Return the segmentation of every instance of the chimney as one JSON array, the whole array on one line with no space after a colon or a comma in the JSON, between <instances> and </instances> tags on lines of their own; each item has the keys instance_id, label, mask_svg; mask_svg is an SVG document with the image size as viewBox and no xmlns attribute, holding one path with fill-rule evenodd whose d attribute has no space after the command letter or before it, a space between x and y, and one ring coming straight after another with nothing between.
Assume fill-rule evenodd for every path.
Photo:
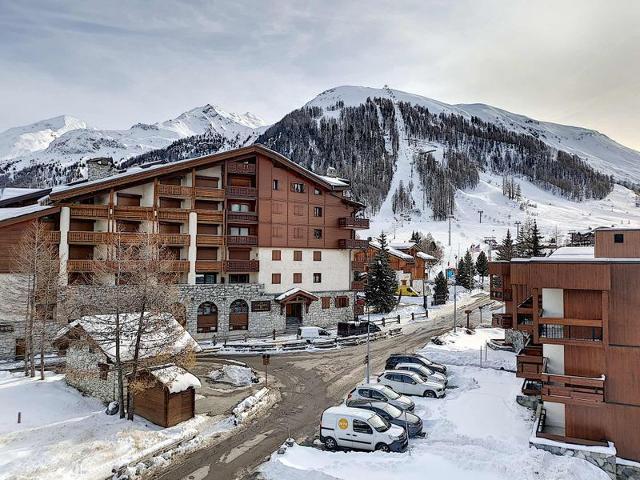
<instances>
[{"instance_id":1,"label":"chimney","mask_svg":"<svg viewBox=\"0 0 640 480\"><path fill-rule=\"evenodd\" d=\"M89 181L101 179L109 177L116 173L116 170L113 163L113 159L109 157L102 157L90 159L86 161L87 167L87 175Z\"/></svg>"},{"instance_id":2,"label":"chimney","mask_svg":"<svg viewBox=\"0 0 640 480\"><path fill-rule=\"evenodd\" d=\"M326 176L329 177L336 178L337 176L337 171L335 167L328 166L326 172Z\"/></svg>"}]
</instances>

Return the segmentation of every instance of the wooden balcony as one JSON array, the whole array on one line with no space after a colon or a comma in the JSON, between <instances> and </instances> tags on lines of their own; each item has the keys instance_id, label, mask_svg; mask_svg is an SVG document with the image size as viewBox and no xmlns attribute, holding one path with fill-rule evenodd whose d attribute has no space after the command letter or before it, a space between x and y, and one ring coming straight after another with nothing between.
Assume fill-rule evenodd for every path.
<instances>
[{"instance_id":1,"label":"wooden balcony","mask_svg":"<svg viewBox=\"0 0 640 480\"><path fill-rule=\"evenodd\" d=\"M153 207L131 206L114 206L114 215L117 219L132 220L141 221L150 220L154 220L154 214Z\"/></svg>"},{"instance_id":2,"label":"wooden balcony","mask_svg":"<svg viewBox=\"0 0 640 480\"><path fill-rule=\"evenodd\" d=\"M92 272L96 269L98 262L94 260L68 260L67 265L67 271L71 273L72 272Z\"/></svg>"},{"instance_id":3,"label":"wooden balcony","mask_svg":"<svg viewBox=\"0 0 640 480\"><path fill-rule=\"evenodd\" d=\"M257 195L257 189L254 187L239 186L235 186L231 185L232 186L227 186L226 191L227 196L237 198L255 198Z\"/></svg>"},{"instance_id":4,"label":"wooden balcony","mask_svg":"<svg viewBox=\"0 0 640 480\"><path fill-rule=\"evenodd\" d=\"M171 246L189 246L190 242L190 234L176 234L158 233L158 240L162 245Z\"/></svg>"},{"instance_id":5,"label":"wooden balcony","mask_svg":"<svg viewBox=\"0 0 640 480\"><path fill-rule=\"evenodd\" d=\"M223 200L225 195L225 190L220 188L202 187L195 187L195 197L200 199L217 200Z\"/></svg>"},{"instance_id":6,"label":"wooden balcony","mask_svg":"<svg viewBox=\"0 0 640 480\"><path fill-rule=\"evenodd\" d=\"M366 262L362 261L355 261L355 260L351 262L351 266L352 270L360 272L364 272L366 270L367 264Z\"/></svg>"},{"instance_id":7,"label":"wooden balcony","mask_svg":"<svg viewBox=\"0 0 640 480\"><path fill-rule=\"evenodd\" d=\"M354 291L364 291L365 287L365 282L363 281L352 281L351 284L351 290Z\"/></svg>"},{"instance_id":8,"label":"wooden balcony","mask_svg":"<svg viewBox=\"0 0 640 480\"><path fill-rule=\"evenodd\" d=\"M552 318L540 318L537 333L538 338L536 343L601 347L603 343L603 335L602 320L596 320L558 319ZM564 323L552 323L557 321L561 321ZM567 322L583 322L580 324Z\"/></svg>"},{"instance_id":9,"label":"wooden balcony","mask_svg":"<svg viewBox=\"0 0 640 480\"><path fill-rule=\"evenodd\" d=\"M536 437L550 440L562 443L566 443L578 445L608 447L609 443L605 440L593 440L570 437L566 437L564 428L550 426L546 425L546 411L542 408L536 429Z\"/></svg>"},{"instance_id":10,"label":"wooden balcony","mask_svg":"<svg viewBox=\"0 0 640 480\"><path fill-rule=\"evenodd\" d=\"M343 217L339 219L338 225L341 227L353 229L370 229L370 220L365 218Z\"/></svg>"},{"instance_id":11,"label":"wooden balcony","mask_svg":"<svg viewBox=\"0 0 640 480\"><path fill-rule=\"evenodd\" d=\"M499 328L508 329L512 328L513 324L513 318L512 314L500 313L493 313L492 316L492 326Z\"/></svg>"},{"instance_id":12,"label":"wooden balcony","mask_svg":"<svg viewBox=\"0 0 640 480\"><path fill-rule=\"evenodd\" d=\"M535 355L523 353L516 356L516 364L517 368L515 377L541 381L541 376L546 370L547 359L541 355Z\"/></svg>"},{"instance_id":13,"label":"wooden balcony","mask_svg":"<svg viewBox=\"0 0 640 480\"><path fill-rule=\"evenodd\" d=\"M259 260L228 260L224 262L224 271L227 272L241 273L258 272L259 270Z\"/></svg>"},{"instance_id":14,"label":"wooden balcony","mask_svg":"<svg viewBox=\"0 0 640 480\"><path fill-rule=\"evenodd\" d=\"M69 231L67 237L69 244L91 244L89 245L104 244L109 241L109 232L83 231Z\"/></svg>"},{"instance_id":15,"label":"wooden balcony","mask_svg":"<svg viewBox=\"0 0 640 480\"><path fill-rule=\"evenodd\" d=\"M184 209L176 208L159 208L157 211L157 218L159 221L174 222L178 222L180 223L187 222L189 218L189 211Z\"/></svg>"},{"instance_id":16,"label":"wooden balcony","mask_svg":"<svg viewBox=\"0 0 640 480\"><path fill-rule=\"evenodd\" d=\"M224 236L220 235L197 234L196 241L197 246L220 246L224 245Z\"/></svg>"},{"instance_id":17,"label":"wooden balcony","mask_svg":"<svg viewBox=\"0 0 640 480\"><path fill-rule=\"evenodd\" d=\"M197 272L223 272L223 262L215 260L196 260L195 268Z\"/></svg>"},{"instance_id":18,"label":"wooden balcony","mask_svg":"<svg viewBox=\"0 0 640 480\"><path fill-rule=\"evenodd\" d=\"M168 272L180 272L184 273L189 272L190 264L188 260L164 260L165 264L162 269Z\"/></svg>"},{"instance_id":19,"label":"wooden balcony","mask_svg":"<svg viewBox=\"0 0 640 480\"><path fill-rule=\"evenodd\" d=\"M547 401L578 405L601 405L605 400L604 387L605 377L595 378L577 376L542 373L541 376L542 386L541 393L543 401Z\"/></svg>"},{"instance_id":20,"label":"wooden balcony","mask_svg":"<svg viewBox=\"0 0 640 480\"><path fill-rule=\"evenodd\" d=\"M209 223L213 223L222 224L224 219L224 212L221 210L205 210L199 209L201 210L196 210L198 222Z\"/></svg>"},{"instance_id":21,"label":"wooden balcony","mask_svg":"<svg viewBox=\"0 0 640 480\"><path fill-rule=\"evenodd\" d=\"M188 198L192 196L193 192L193 188L189 186L177 185L157 184L157 192L159 196L177 198Z\"/></svg>"},{"instance_id":22,"label":"wooden balcony","mask_svg":"<svg viewBox=\"0 0 640 480\"><path fill-rule=\"evenodd\" d=\"M226 163L226 169L227 173L232 174L256 175L256 165L252 163L232 162Z\"/></svg>"},{"instance_id":23,"label":"wooden balcony","mask_svg":"<svg viewBox=\"0 0 640 480\"><path fill-rule=\"evenodd\" d=\"M51 230L53 231L47 231L45 234L45 241L51 243L59 243L60 241L60 231L55 231Z\"/></svg>"},{"instance_id":24,"label":"wooden balcony","mask_svg":"<svg viewBox=\"0 0 640 480\"><path fill-rule=\"evenodd\" d=\"M78 218L88 218L92 219L99 218L107 218L109 213L109 209L108 205L74 205L70 207L70 216Z\"/></svg>"},{"instance_id":25,"label":"wooden balcony","mask_svg":"<svg viewBox=\"0 0 640 480\"><path fill-rule=\"evenodd\" d=\"M510 288L508 289L500 287L501 288L494 288L492 285L490 288L490 299L503 302L510 301L512 300L512 293Z\"/></svg>"},{"instance_id":26,"label":"wooden balcony","mask_svg":"<svg viewBox=\"0 0 640 480\"><path fill-rule=\"evenodd\" d=\"M115 267L115 265L110 265L109 263L98 260L69 260L67 263L67 272L93 272L103 267L107 272ZM189 260L164 260L161 269L166 272L189 272ZM127 262L123 262L122 267L124 271L133 271L140 267L140 262L132 261Z\"/></svg>"},{"instance_id":27,"label":"wooden balcony","mask_svg":"<svg viewBox=\"0 0 640 480\"><path fill-rule=\"evenodd\" d=\"M369 245L368 240L352 239L338 239L338 247L345 249L367 249Z\"/></svg>"},{"instance_id":28,"label":"wooden balcony","mask_svg":"<svg viewBox=\"0 0 640 480\"><path fill-rule=\"evenodd\" d=\"M255 224L258 220L256 212L229 212L226 214L227 218L227 223Z\"/></svg>"},{"instance_id":29,"label":"wooden balcony","mask_svg":"<svg viewBox=\"0 0 640 480\"><path fill-rule=\"evenodd\" d=\"M257 246L257 236L253 235L240 236L232 235L227 235L226 238L226 244L230 246Z\"/></svg>"}]
</instances>

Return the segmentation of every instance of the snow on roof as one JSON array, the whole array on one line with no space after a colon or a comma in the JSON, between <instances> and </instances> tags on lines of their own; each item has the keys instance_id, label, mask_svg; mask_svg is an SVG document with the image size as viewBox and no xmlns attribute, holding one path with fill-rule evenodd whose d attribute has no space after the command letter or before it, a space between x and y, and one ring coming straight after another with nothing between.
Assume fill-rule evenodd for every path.
<instances>
[{"instance_id":1,"label":"snow on roof","mask_svg":"<svg viewBox=\"0 0 640 480\"><path fill-rule=\"evenodd\" d=\"M189 372L178 366L173 364L149 370L152 375L165 386L167 387L170 393L179 393L186 390L191 387L196 388L200 388L201 384L198 378Z\"/></svg>"},{"instance_id":2,"label":"snow on roof","mask_svg":"<svg viewBox=\"0 0 640 480\"><path fill-rule=\"evenodd\" d=\"M436 258L435 257L423 252L416 252L418 253L415 255L424 260L436 260Z\"/></svg>"},{"instance_id":3,"label":"snow on roof","mask_svg":"<svg viewBox=\"0 0 640 480\"><path fill-rule=\"evenodd\" d=\"M581 258L590 259L594 258L594 246L586 246L574 247L564 246L566 247L561 247L554 251L550 256L556 258L560 257L567 258Z\"/></svg>"},{"instance_id":4,"label":"snow on roof","mask_svg":"<svg viewBox=\"0 0 640 480\"><path fill-rule=\"evenodd\" d=\"M4 188L0 188L0 200L5 200L11 198L17 197L31 193L40 191L43 189L21 188L8 187Z\"/></svg>"},{"instance_id":5,"label":"snow on roof","mask_svg":"<svg viewBox=\"0 0 640 480\"><path fill-rule=\"evenodd\" d=\"M413 261L414 259L412 256L390 246L387 246L387 250L389 254L399 258L406 261ZM380 243L375 240L369 241L369 245L379 250L381 247Z\"/></svg>"},{"instance_id":6,"label":"snow on roof","mask_svg":"<svg viewBox=\"0 0 640 480\"><path fill-rule=\"evenodd\" d=\"M345 405L339 405L327 408L323 413L329 414L355 417L361 419L367 420L372 417L375 413L369 410L361 409L353 407L349 407Z\"/></svg>"},{"instance_id":7,"label":"snow on roof","mask_svg":"<svg viewBox=\"0 0 640 480\"><path fill-rule=\"evenodd\" d=\"M280 301L284 300L289 297L299 293L308 296L316 298L318 297L306 290L296 287L294 287L277 296L275 299L276 301Z\"/></svg>"},{"instance_id":8,"label":"snow on roof","mask_svg":"<svg viewBox=\"0 0 640 480\"><path fill-rule=\"evenodd\" d=\"M400 250L409 249L415 246L416 244L415 242L407 241L393 240L389 242L390 246Z\"/></svg>"},{"instance_id":9,"label":"snow on roof","mask_svg":"<svg viewBox=\"0 0 640 480\"><path fill-rule=\"evenodd\" d=\"M22 207L0 208L0 221L2 221L10 219L15 218L51 208L51 206L34 204Z\"/></svg>"},{"instance_id":10,"label":"snow on roof","mask_svg":"<svg viewBox=\"0 0 640 480\"><path fill-rule=\"evenodd\" d=\"M336 177L319 175L317 174L313 174L315 175L319 178L333 186L342 187L347 187L350 185L349 184L348 180Z\"/></svg>"},{"instance_id":11,"label":"snow on roof","mask_svg":"<svg viewBox=\"0 0 640 480\"><path fill-rule=\"evenodd\" d=\"M199 353L201 347L170 313L154 314L145 312L146 318L143 322L148 326L142 334L139 358L151 358L161 355L174 355L189 349ZM88 315L72 322L58 332L54 340L57 340L65 336L75 327L80 327L111 360L115 360L116 350L114 329L116 316L112 314ZM121 361L129 361L134 358L137 329L141 313L120 313L120 355Z\"/></svg>"}]
</instances>

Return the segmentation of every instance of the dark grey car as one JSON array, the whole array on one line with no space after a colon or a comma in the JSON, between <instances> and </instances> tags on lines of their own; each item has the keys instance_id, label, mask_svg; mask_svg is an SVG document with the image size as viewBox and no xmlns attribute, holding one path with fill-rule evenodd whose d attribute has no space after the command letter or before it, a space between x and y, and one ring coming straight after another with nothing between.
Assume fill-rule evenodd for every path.
<instances>
[{"instance_id":1,"label":"dark grey car","mask_svg":"<svg viewBox=\"0 0 640 480\"><path fill-rule=\"evenodd\" d=\"M400 426L405 429L410 437L423 436L423 423L420 417L412 413L404 411L386 402L382 402L359 400L349 400L345 403L348 407L352 407L370 410L394 425Z\"/></svg>"}]
</instances>

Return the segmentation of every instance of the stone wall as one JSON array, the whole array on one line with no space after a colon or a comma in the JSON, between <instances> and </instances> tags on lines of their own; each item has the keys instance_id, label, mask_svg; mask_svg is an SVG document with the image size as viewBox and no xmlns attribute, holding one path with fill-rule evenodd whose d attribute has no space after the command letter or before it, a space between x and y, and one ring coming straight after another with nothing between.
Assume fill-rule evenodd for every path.
<instances>
[{"instance_id":1,"label":"stone wall","mask_svg":"<svg viewBox=\"0 0 640 480\"><path fill-rule=\"evenodd\" d=\"M117 377L111 364L105 379L101 378L101 372L98 364L106 363L106 356L101 352L92 348L88 343L77 341L71 345L67 351L66 358L65 378L67 383L82 392L88 395L100 399L106 403L117 399Z\"/></svg>"},{"instance_id":2,"label":"stone wall","mask_svg":"<svg viewBox=\"0 0 640 480\"><path fill-rule=\"evenodd\" d=\"M616 459L615 455L608 454L587 450L567 448L560 443L557 446L544 443L530 442L531 445L539 449L558 455L579 458L588 462L603 470L610 478L614 480L617 478L616 471Z\"/></svg>"}]
</instances>

